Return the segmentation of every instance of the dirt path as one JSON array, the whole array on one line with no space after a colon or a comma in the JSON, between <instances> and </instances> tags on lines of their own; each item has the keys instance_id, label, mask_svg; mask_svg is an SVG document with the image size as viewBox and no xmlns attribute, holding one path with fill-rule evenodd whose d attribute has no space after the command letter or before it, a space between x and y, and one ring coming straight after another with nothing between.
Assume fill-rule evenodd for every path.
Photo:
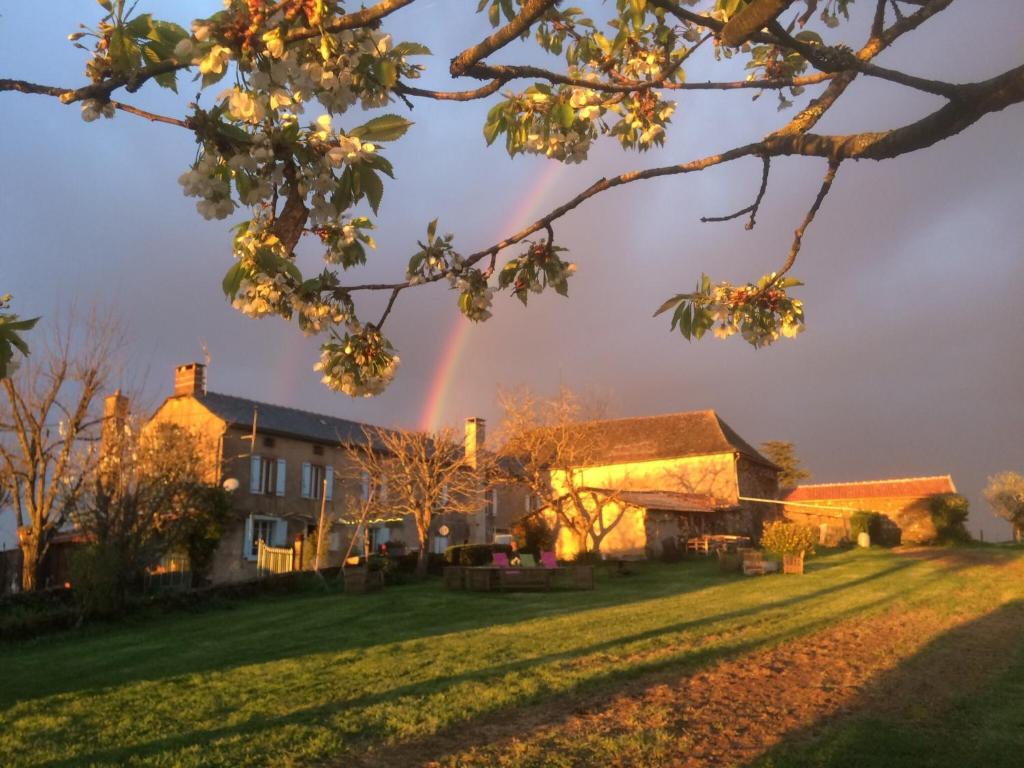
<instances>
[{"instance_id":1,"label":"dirt path","mask_svg":"<svg viewBox=\"0 0 1024 768\"><path fill-rule=\"evenodd\" d=\"M625 683L609 698L608 694L558 699L465 724L465 729L372 751L362 757L363 766L496 766L601 765L692 768L745 765L785 739L809 739L835 718L866 711L907 719L933 717L957 698L981 688L1001 673L1024 634L1024 603L1011 602L990 613L966 612L951 616L925 609L897 612L846 621L829 629L781 646L729 659L690 675L662 674Z\"/></svg>"}]
</instances>

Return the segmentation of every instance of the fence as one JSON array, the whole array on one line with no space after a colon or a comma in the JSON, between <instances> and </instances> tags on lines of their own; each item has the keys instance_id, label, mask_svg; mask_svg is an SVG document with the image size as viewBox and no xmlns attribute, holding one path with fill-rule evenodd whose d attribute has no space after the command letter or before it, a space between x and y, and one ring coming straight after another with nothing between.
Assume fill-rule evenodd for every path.
<instances>
[{"instance_id":1,"label":"fence","mask_svg":"<svg viewBox=\"0 0 1024 768\"><path fill-rule=\"evenodd\" d=\"M261 539L258 543L257 570L257 577L262 578L268 575L275 574L290 573L293 569L293 550L289 548L279 548L267 546Z\"/></svg>"}]
</instances>

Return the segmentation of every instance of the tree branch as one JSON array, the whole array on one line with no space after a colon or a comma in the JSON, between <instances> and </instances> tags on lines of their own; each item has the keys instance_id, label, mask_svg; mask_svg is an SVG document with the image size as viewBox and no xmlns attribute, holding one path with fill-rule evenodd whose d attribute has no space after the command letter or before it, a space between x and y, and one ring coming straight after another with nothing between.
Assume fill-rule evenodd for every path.
<instances>
[{"instance_id":1,"label":"tree branch","mask_svg":"<svg viewBox=\"0 0 1024 768\"><path fill-rule=\"evenodd\" d=\"M755 200L753 204L734 213L725 216L717 217L703 217L699 220L703 223L721 222L728 221L743 215L749 212L751 217L745 227L748 230L753 229L756 223L756 215L767 188L770 170L770 157L762 155L763 169L761 184Z\"/></svg>"},{"instance_id":2,"label":"tree branch","mask_svg":"<svg viewBox=\"0 0 1024 768\"><path fill-rule=\"evenodd\" d=\"M503 47L523 33L530 25L555 4L558 0L526 0L522 6L520 12L507 24L477 44L466 49L451 60L450 73L454 78L467 74L470 66Z\"/></svg>"}]
</instances>

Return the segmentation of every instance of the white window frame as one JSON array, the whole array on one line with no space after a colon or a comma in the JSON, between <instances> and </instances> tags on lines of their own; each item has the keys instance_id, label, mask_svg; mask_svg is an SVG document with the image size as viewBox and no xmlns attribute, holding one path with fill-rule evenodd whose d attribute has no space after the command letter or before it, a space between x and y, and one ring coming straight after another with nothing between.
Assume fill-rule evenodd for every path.
<instances>
[{"instance_id":1,"label":"white window frame","mask_svg":"<svg viewBox=\"0 0 1024 768\"><path fill-rule=\"evenodd\" d=\"M243 558L249 561L255 561L258 557L258 548L256 536L258 525L267 524L269 541L264 541L269 546L281 547L287 545L287 521L282 518L264 515L250 515L246 520L243 543Z\"/></svg>"}]
</instances>

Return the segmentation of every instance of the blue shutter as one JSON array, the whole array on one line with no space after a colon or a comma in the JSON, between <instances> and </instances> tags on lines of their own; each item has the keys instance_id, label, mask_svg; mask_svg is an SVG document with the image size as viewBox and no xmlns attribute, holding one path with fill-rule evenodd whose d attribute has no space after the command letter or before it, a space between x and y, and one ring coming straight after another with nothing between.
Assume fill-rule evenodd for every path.
<instances>
[{"instance_id":1,"label":"blue shutter","mask_svg":"<svg viewBox=\"0 0 1024 768\"><path fill-rule=\"evenodd\" d=\"M285 459L279 458L277 461L276 486L275 491L277 496L282 497L285 495L286 463Z\"/></svg>"},{"instance_id":2,"label":"blue shutter","mask_svg":"<svg viewBox=\"0 0 1024 768\"><path fill-rule=\"evenodd\" d=\"M333 494L333 484L334 480L333 475L333 467L328 465L325 469L326 490L325 501L331 501Z\"/></svg>"},{"instance_id":3,"label":"blue shutter","mask_svg":"<svg viewBox=\"0 0 1024 768\"><path fill-rule=\"evenodd\" d=\"M252 455L250 461L250 493L257 494L261 493L260 472L262 464L260 455Z\"/></svg>"},{"instance_id":4,"label":"blue shutter","mask_svg":"<svg viewBox=\"0 0 1024 768\"><path fill-rule=\"evenodd\" d=\"M252 550L253 528L253 519L250 514L245 520L243 540L243 548L242 553L244 558L248 560L253 559Z\"/></svg>"},{"instance_id":5,"label":"blue shutter","mask_svg":"<svg viewBox=\"0 0 1024 768\"><path fill-rule=\"evenodd\" d=\"M305 498L311 498L311 464L308 462L302 462L301 497Z\"/></svg>"}]
</instances>

